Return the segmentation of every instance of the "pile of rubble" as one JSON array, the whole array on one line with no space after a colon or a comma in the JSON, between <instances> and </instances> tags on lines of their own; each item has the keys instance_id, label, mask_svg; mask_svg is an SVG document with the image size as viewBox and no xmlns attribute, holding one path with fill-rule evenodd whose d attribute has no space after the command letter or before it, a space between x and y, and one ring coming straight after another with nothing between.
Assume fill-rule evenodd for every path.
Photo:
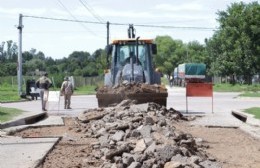
<instances>
[{"instance_id":1,"label":"pile of rubble","mask_svg":"<svg viewBox=\"0 0 260 168\"><path fill-rule=\"evenodd\" d=\"M97 94L109 93L116 94L125 94L142 93L167 93L167 89L164 86L156 84L152 85L143 83L131 83L127 81L123 81L123 82L118 85L117 85L113 87L104 86L100 88L97 90Z\"/></svg>"},{"instance_id":2,"label":"pile of rubble","mask_svg":"<svg viewBox=\"0 0 260 168\"><path fill-rule=\"evenodd\" d=\"M189 120L189 118L185 117L179 112L173 109L174 108L167 109L163 106L154 103L134 105L129 105L130 102L127 100L122 102L116 107L93 109L84 112L78 116L80 123L88 125L86 132L86 137L97 138L96 142L92 144L92 154L88 157L86 162L93 162L93 160L97 160L103 159L104 163L100 168L158 168L207 167L222 167L215 160L214 158L208 156L205 151L206 146L202 145L202 139L192 137L192 135L178 132L173 124L180 120Z\"/></svg>"}]
</instances>

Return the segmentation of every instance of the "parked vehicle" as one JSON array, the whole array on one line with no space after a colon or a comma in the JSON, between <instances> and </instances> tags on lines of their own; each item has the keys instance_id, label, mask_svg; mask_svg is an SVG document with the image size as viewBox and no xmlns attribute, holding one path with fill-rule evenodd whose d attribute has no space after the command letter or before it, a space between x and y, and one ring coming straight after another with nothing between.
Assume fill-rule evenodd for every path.
<instances>
[{"instance_id":1,"label":"parked vehicle","mask_svg":"<svg viewBox=\"0 0 260 168\"><path fill-rule=\"evenodd\" d=\"M195 83L199 82L203 82L205 80L206 72L206 65L202 63L183 63L185 64L180 64L176 70L177 71L176 82L178 86L186 86L186 83L189 82L195 82Z\"/></svg>"}]
</instances>

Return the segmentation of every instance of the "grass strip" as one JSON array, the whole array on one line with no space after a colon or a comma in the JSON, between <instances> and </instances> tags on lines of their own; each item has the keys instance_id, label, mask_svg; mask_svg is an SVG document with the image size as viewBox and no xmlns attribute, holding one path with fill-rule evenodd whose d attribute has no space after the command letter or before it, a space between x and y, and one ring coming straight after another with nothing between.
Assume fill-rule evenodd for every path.
<instances>
[{"instance_id":1,"label":"grass strip","mask_svg":"<svg viewBox=\"0 0 260 168\"><path fill-rule=\"evenodd\" d=\"M250 85L246 85L234 84L236 85L228 84L215 84L214 87L214 91L221 92L259 92L260 90L260 84Z\"/></svg>"},{"instance_id":2,"label":"grass strip","mask_svg":"<svg viewBox=\"0 0 260 168\"><path fill-rule=\"evenodd\" d=\"M241 94L238 96L245 97L260 97L260 92L246 92Z\"/></svg>"},{"instance_id":3,"label":"grass strip","mask_svg":"<svg viewBox=\"0 0 260 168\"><path fill-rule=\"evenodd\" d=\"M92 95L96 94L96 90L95 92L96 86L91 85L88 85L84 86L75 88L74 93L74 95Z\"/></svg>"},{"instance_id":4,"label":"grass strip","mask_svg":"<svg viewBox=\"0 0 260 168\"><path fill-rule=\"evenodd\" d=\"M246 113L254 115L254 118L259 119L260 119L260 107L254 107L246 109L243 111L246 112Z\"/></svg>"},{"instance_id":5,"label":"grass strip","mask_svg":"<svg viewBox=\"0 0 260 168\"><path fill-rule=\"evenodd\" d=\"M12 108L0 107L0 121L1 123L4 122L8 121L15 117L16 116L21 115L19 114L23 113L23 111L18 109Z\"/></svg>"}]
</instances>

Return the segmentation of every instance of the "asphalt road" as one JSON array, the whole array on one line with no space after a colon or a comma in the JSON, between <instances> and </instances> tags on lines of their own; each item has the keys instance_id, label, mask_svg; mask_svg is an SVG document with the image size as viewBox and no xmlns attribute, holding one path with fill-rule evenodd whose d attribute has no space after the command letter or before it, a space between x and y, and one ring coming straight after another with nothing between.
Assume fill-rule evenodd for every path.
<instances>
[{"instance_id":1,"label":"asphalt road","mask_svg":"<svg viewBox=\"0 0 260 168\"><path fill-rule=\"evenodd\" d=\"M239 93L227 92L229 93L214 92L213 97L188 97L186 100L186 92L185 88L173 87L168 89L167 108L173 108L185 114L189 114L208 115L212 114L212 109L214 114L223 114L227 113L230 114L232 109L241 110L252 107L260 107L260 98L244 98L238 97ZM73 110L63 109L64 105L64 101L63 97L56 98L48 102L48 115L54 115L77 116L81 112L87 109L96 108L98 107L97 99L95 95L84 95L82 96L72 96L72 101L71 106ZM18 108L30 112L41 112L41 100L36 100L31 101L27 102L7 103L0 104L3 107L9 107Z\"/></svg>"},{"instance_id":2,"label":"asphalt road","mask_svg":"<svg viewBox=\"0 0 260 168\"><path fill-rule=\"evenodd\" d=\"M213 112L216 113L230 113L230 111L234 109L241 110L252 107L260 107L260 98L244 98L237 96L241 93L229 92L214 92L213 95L213 102L211 97L188 97L188 110L191 114L196 112L201 113L211 113L212 111L212 101L213 103ZM169 95L168 98L167 104L167 108L172 107L182 112L186 112L186 92L185 88L182 88L175 87L171 88L168 88Z\"/></svg>"}]
</instances>

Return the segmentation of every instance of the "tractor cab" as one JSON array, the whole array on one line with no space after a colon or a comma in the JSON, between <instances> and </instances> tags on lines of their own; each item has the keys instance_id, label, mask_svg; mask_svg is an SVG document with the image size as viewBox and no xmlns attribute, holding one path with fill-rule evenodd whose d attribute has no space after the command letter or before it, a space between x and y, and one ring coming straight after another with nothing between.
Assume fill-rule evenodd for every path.
<instances>
[{"instance_id":1,"label":"tractor cab","mask_svg":"<svg viewBox=\"0 0 260 168\"><path fill-rule=\"evenodd\" d=\"M112 81L105 82L106 85L112 86L118 83L120 79L120 75L122 75L124 80L146 83L151 84L157 83L153 77L154 72L152 59L154 54L156 54L156 44L154 44L152 39L127 39L123 40L114 40L108 47L107 52L110 57L111 77Z\"/></svg>"}]
</instances>

